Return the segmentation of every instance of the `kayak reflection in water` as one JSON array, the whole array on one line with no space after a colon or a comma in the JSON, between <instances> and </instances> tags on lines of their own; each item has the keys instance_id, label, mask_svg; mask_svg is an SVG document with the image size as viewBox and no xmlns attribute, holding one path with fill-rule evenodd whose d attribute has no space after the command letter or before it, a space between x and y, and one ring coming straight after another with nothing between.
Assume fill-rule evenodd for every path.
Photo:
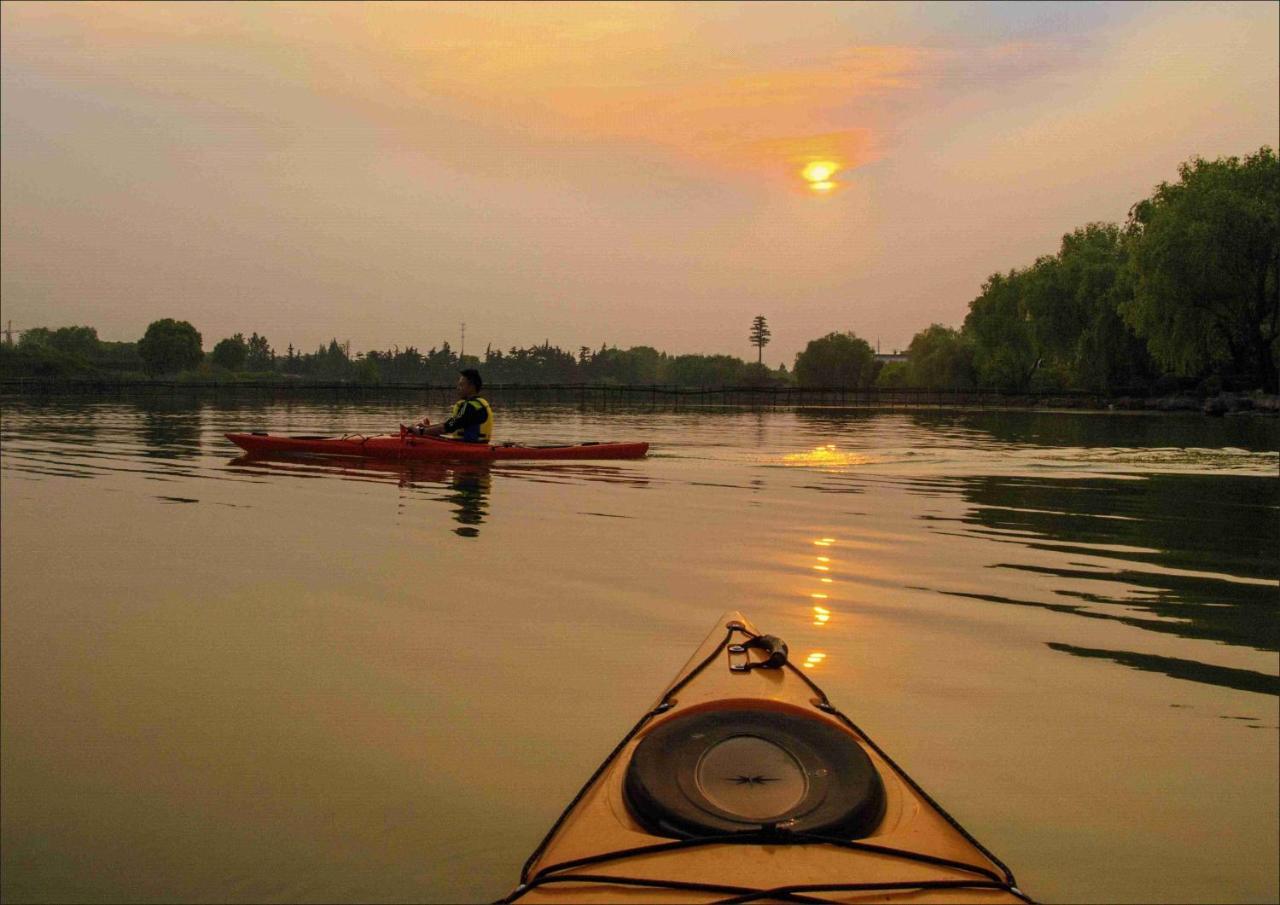
<instances>
[{"instance_id":1,"label":"kayak reflection in water","mask_svg":"<svg viewBox=\"0 0 1280 905\"><path fill-rule=\"evenodd\" d=\"M431 493L430 499L444 502L451 507L453 520L460 525L453 529L455 534L464 537L479 537L479 526L483 525L489 513L489 499L492 483L491 468L488 462L468 463L464 462L444 463L403 460L344 460L340 466L326 470L341 476L360 475L376 472L395 476L398 487L411 489L429 487L435 490L442 488L447 492L441 494ZM260 460L246 458L246 461L256 463Z\"/></svg>"},{"instance_id":2,"label":"kayak reflection in water","mask_svg":"<svg viewBox=\"0 0 1280 905\"><path fill-rule=\"evenodd\" d=\"M476 537L489 514L489 500L492 484L491 467L488 462L443 462L364 458L339 458L327 459L277 453L240 456L230 462L231 466L254 469L260 473L272 472L285 475L327 476L367 481L370 473L386 475L401 489L430 488L433 492L421 498L450 505L453 519L459 526L453 529L455 534L464 537Z\"/></svg>"},{"instance_id":3,"label":"kayak reflection in water","mask_svg":"<svg viewBox=\"0 0 1280 905\"><path fill-rule=\"evenodd\" d=\"M488 512L488 500L491 484L491 475L487 466L469 468L464 466L453 469L451 484L453 492L448 499L455 506L454 519L461 524L453 532L461 537L477 537L479 533L478 525L482 525Z\"/></svg>"},{"instance_id":4,"label":"kayak reflection in water","mask_svg":"<svg viewBox=\"0 0 1280 905\"><path fill-rule=\"evenodd\" d=\"M489 512L489 499L492 483L491 468L488 462L466 463L443 463L395 460L357 460L343 463L341 473L373 471L396 475L400 488L412 488L430 485L446 488L448 493L433 498L451 505L454 519L460 526L453 529L455 534L464 537L476 537Z\"/></svg>"},{"instance_id":5,"label":"kayak reflection in water","mask_svg":"<svg viewBox=\"0 0 1280 905\"><path fill-rule=\"evenodd\" d=\"M489 443L492 437L493 415L489 402L478 395L483 385L483 381L477 369L463 369L457 382L458 400L451 410L450 417L441 424L432 425L426 416L420 422L407 429L421 436L441 436L466 442Z\"/></svg>"}]
</instances>

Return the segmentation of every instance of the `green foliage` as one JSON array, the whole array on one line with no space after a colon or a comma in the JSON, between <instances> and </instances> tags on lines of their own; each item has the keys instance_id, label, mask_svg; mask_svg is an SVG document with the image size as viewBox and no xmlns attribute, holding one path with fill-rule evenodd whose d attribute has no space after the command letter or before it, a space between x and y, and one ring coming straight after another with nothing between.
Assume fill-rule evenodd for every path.
<instances>
[{"instance_id":1,"label":"green foliage","mask_svg":"<svg viewBox=\"0 0 1280 905\"><path fill-rule=\"evenodd\" d=\"M90 363L100 371L110 372L118 377L134 375L140 376L144 370L144 364L138 352L138 344L134 342L121 342L99 341L97 351Z\"/></svg>"},{"instance_id":2,"label":"green foliage","mask_svg":"<svg viewBox=\"0 0 1280 905\"><path fill-rule=\"evenodd\" d=\"M541 345L522 349L513 347L505 357L494 356L491 367L487 358L482 374L486 374L485 379L490 382L566 383L574 381L579 369L578 361L573 354L545 342ZM523 375L524 381L514 375Z\"/></svg>"},{"instance_id":3,"label":"green foliage","mask_svg":"<svg viewBox=\"0 0 1280 905\"><path fill-rule=\"evenodd\" d=\"M740 359L726 355L683 355L669 358L666 363L664 382L689 387L701 386L705 387L741 385L745 382L744 373L745 363Z\"/></svg>"},{"instance_id":4,"label":"green foliage","mask_svg":"<svg viewBox=\"0 0 1280 905\"><path fill-rule=\"evenodd\" d=\"M595 352L585 346L572 353L547 343L504 351L488 348L483 356L458 356L447 342L424 352L412 346L351 356L347 344L334 339L309 354L298 352L291 343L284 355L276 355L267 339L255 332L246 340L241 332L217 343L204 363L188 360L181 366L171 364L155 369L145 365L148 375L184 371L180 378L188 382L269 379L273 375L322 381L451 385L462 367L479 367L488 383L556 384L577 382L622 385L678 384L683 386L784 385L793 382L784 365L775 371L730 355L668 355L645 345L622 350L605 345ZM0 357L0 372L7 376L90 376L108 371L120 376L145 370L138 343L97 342L95 355L89 361L62 353L55 346L72 347L77 339L97 336L93 328L36 328L26 331L18 346L9 351L25 350L22 355ZM174 321L160 321L149 330L153 340L171 335Z\"/></svg>"},{"instance_id":5,"label":"green foliage","mask_svg":"<svg viewBox=\"0 0 1280 905\"><path fill-rule=\"evenodd\" d=\"M876 378L879 368L872 349L868 343L851 332L834 332L810 341L804 350L797 355L794 370L797 381L801 386L818 387L864 387L872 385Z\"/></svg>"},{"instance_id":6,"label":"green foliage","mask_svg":"<svg viewBox=\"0 0 1280 905\"><path fill-rule=\"evenodd\" d=\"M193 368L200 364L203 357L201 335L190 323L167 318L150 323L138 346L138 353L148 374L173 373Z\"/></svg>"},{"instance_id":7,"label":"green foliage","mask_svg":"<svg viewBox=\"0 0 1280 905\"><path fill-rule=\"evenodd\" d=\"M1070 329L1058 342L1045 344L1051 364L1062 372L1068 385L1079 388L1106 391L1149 384L1154 371L1146 346L1122 319L1119 309L1133 298L1133 280L1125 238L1116 224L1093 223L1064 236L1055 273L1058 290L1065 306L1072 314Z\"/></svg>"},{"instance_id":8,"label":"green foliage","mask_svg":"<svg viewBox=\"0 0 1280 905\"><path fill-rule=\"evenodd\" d=\"M454 355L448 344L424 353L413 347L368 353L366 359L376 364L382 381L398 383L418 382L436 384L451 384L462 367L478 367L488 384L519 383L529 384L586 383L624 385L676 384L686 386L742 385L752 380L769 384L789 381L786 371L775 372L762 368L760 373L749 370L747 363L737 357L693 355L670 356L646 345L623 350L605 345L594 352L585 346L571 352L546 343L528 347L513 347L505 352L489 347L481 358L468 356L464 359ZM332 348L312 356L285 356L276 360L283 373L314 374L316 356L332 358Z\"/></svg>"},{"instance_id":9,"label":"green foliage","mask_svg":"<svg viewBox=\"0 0 1280 905\"><path fill-rule=\"evenodd\" d=\"M24 332L19 342L20 346L30 349L39 347L53 349L87 361L93 358L98 351L99 343L96 328L84 326L70 326L53 330L43 327L32 328Z\"/></svg>"},{"instance_id":10,"label":"green foliage","mask_svg":"<svg viewBox=\"0 0 1280 905\"><path fill-rule=\"evenodd\" d=\"M275 355L266 337L253 332L246 344L246 358L244 364L246 370L254 372L261 372L270 371L274 365Z\"/></svg>"},{"instance_id":11,"label":"green foliage","mask_svg":"<svg viewBox=\"0 0 1280 905\"><path fill-rule=\"evenodd\" d=\"M375 360L365 356L361 356L356 360L353 370L353 378L357 383L365 385L376 385L381 383L381 378L378 366Z\"/></svg>"},{"instance_id":12,"label":"green foliage","mask_svg":"<svg viewBox=\"0 0 1280 905\"><path fill-rule=\"evenodd\" d=\"M751 387L771 387L777 383L776 374L760 362L745 364L740 382L741 385Z\"/></svg>"},{"instance_id":13,"label":"green foliage","mask_svg":"<svg viewBox=\"0 0 1280 905\"><path fill-rule=\"evenodd\" d=\"M1190 377L1216 375L1276 393L1280 353L1280 162L1271 148L1265 147L1242 161L1234 156L1211 161L1196 158L1180 166L1178 183L1160 183L1152 197L1133 206L1127 228L1135 285L1132 299L1121 306L1122 317L1145 339L1155 361L1172 373Z\"/></svg>"},{"instance_id":14,"label":"green foliage","mask_svg":"<svg viewBox=\"0 0 1280 905\"><path fill-rule=\"evenodd\" d=\"M46 348L50 347L50 341L53 331L45 327L36 327L25 330L20 337L17 346L20 348L32 349L42 347Z\"/></svg>"},{"instance_id":15,"label":"green foliage","mask_svg":"<svg viewBox=\"0 0 1280 905\"><path fill-rule=\"evenodd\" d=\"M914 336L908 351L909 358L904 368L903 378L907 386L919 388L970 388L975 385L974 352L972 344L958 331L938 324L934 324Z\"/></svg>"},{"instance_id":16,"label":"green foliage","mask_svg":"<svg viewBox=\"0 0 1280 905\"><path fill-rule=\"evenodd\" d=\"M980 385L1007 390L1021 390L1026 388L1037 359L1033 345L1024 291L1028 281L1027 272L1013 270L1006 275L994 274L984 283L981 294L972 301L962 329L974 344L974 365Z\"/></svg>"},{"instance_id":17,"label":"green foliage","mask_svg":"<svg viewBox=\"0 0 1280 905\"><path fill-rule=\"evenodd\" d=\"M1125 239L1116 224L1093 223L1064 236L1058 255L1041 257L1030 268L992 276L984 285L982 294L971 303L961 336L972 346L974 380L981 385L1011 391L1058 391L1068 389L1111 390L1149 384L1153 371L1143 344L1121 318L1119 310L1132 296L1132 281Z\"/></svg>"},{"instance_id":18,"label":"green foliage","mask_svg":"<svg viewBox=\"0 0 1280 905\"><path fill-rule=\"evenodd\" d=\"M887 389L896 389L908 387L908 366L906 362L887 362L877 376L875 383L876 387Z\"/></svg>"},{"instance_id":19,"label":"green foliage","mask_svg":"<svg viewBox=\"0 0 1280 905\"><path fill-rule=\"evenodd\" d=\"M93 368L83 358L60 350L46 343L34 341L19 343L15 345L0 344L0 373L7 377L34 378L50 379L93 376Z\"/></svg>"},{"instance_id":20,"label":"green foliage","mask_svg":"<svg viewBox=\"0 0 1280 905\"><path fill-rule=\"evenodd\" d=\"M314 378L326 380L344 380L350 378L352 366L347 345L339 343L334 337L327 346L320 346L312 356L304 356L299 373Z\"/></svg>"},{"instance_id":21,"label":"green foliage","mask_svg":"<svg viewBox=\"0 0 1280 905\"><path fill-rule=\"evenodd\" d=\"M88 326L71 326L54 329L38 327L25 330L16 346L2 346L5 355L0 360L0 374L12 377L33 377L51 379L101 376L105 372L120 376L141 373L143 366L135 343L105 342L98 339L96 329Z\"/></svg>"},{"instance_id":22,"label":"green foliage","mask_svg":"<svg viewBox=\"0 0 1280 905\"><path fill-rule=\"evenodd\" d=\"M639 346L624 350L602 346L580 370L582 379L588 382L607 383L621 385L640 385L657 384L664 381L663 368L665 356L652 347Z\"/></svg>"},{"instance_id":23,"label":"green foliage","mask_svg":"<svg viewBox=\"0 0 1280 905\"><path fill-rule=\"evenodd\" d=\"M242 369L248 356L248 346L242 334L238 332L231 337L222 340L216 344L210 354L211 362L215 365L230 371L237 371Z\"/></svg>"},{"instance_id":24,"label":"green foliage","mask_svg":"<svg viewBox=\"0 0 1280 905\"><path fill-rule=\"evenodd\" d=\"M88 361L97 355L100 345L96 329L88 326L71 326L54 330L49 338L49 343L52 347L68 354L78 356Z\"/></svg>"},{"instance_id":25,"label":"green foliage","mask_svg":"<svg viewBox=\"0 0 1280 905\"><path fill-rule=\"evenodd\" d=\"M398 348L384 352L371 351L364 357L377 367L380 381L399 383L422 383L438 385L452 384L456 381L458 370L466 365L452 351L447 342L440 348L433 348L424 354L412 346L402 350ZM294 368L293 372L307 374L311 365L308 356L302 356L302 362ZM337 359L330 361L330 368L338 367ZM486 380L493 383L493 378L486 374ZM287 370L289 358L285 362ZM474 364L474 359L468 357Z\"/></svg>"}]
</instances>

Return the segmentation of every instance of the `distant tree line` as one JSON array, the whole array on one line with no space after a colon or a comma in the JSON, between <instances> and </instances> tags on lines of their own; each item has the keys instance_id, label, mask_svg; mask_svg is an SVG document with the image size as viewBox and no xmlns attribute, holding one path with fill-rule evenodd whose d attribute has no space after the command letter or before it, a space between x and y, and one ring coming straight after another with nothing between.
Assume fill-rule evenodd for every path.
<instances>
[{"instance_id":1,"label":"distant tree line","mask_svg":"<svg viewBox=\"0 0 1280 905\"><path fill-rule=\"evenodd\" d=\"M137 342L113 342L99 340L96 329L88 326L70 326L54 329L40 327L24 330L18 343L0 345L0 376L69 377L87 377L108 374L133 377L143 370Z\"/></svg>"},{"instance_id":2,"label":"distant tree line","mask_svg":"<svg viewBox=\"0 0 1280 905\"><path fill-rule=\"evenodd\" d=\"M0 345L0 376L67 377L176 375L189 380L269 379L449 385L461 367L479 367L488 383L725 386L983 388L1017 392L1089 391L1155 393L1193 388L1280 391L1280 163L1271 147L1245 158L1193 159L1180 166L1178 182L1159 184L1151 197L1132 205L1126 224L1091 223L1063 237L1059 250L1025 267L989 276L959 329L934 324L914 335L905 362L879 360L868 343L849 331L812 339L796 357L794 370L766 368L761 357L771 333L763 314L753 319L748 340L757 348L757 363L726 355L670 355L647 346L562 349L549 343L461 356L445 342L424 352L413 346L354 354L336 338L312 352L274 349L265 336L238 334L219 340L206 355L200 334L189 322L156 320L137 343L100 341L93 327L34 328L23 332L17 345Z\"/></svg>"},{"instance_id":3,"label":"distant tree line","mask_svg":"<svg viewBox=\"0 0 1280 905\"><path fill-rule=\"evenodd\" d=\"M486 350L483 356L460 355L446 342L422 352L414 346L352 354L349 345L335 339L309 353L290 346L278 353L265 336L236 334L218 341L208 353L203 352L201 333L188 322L164 319L152 323L138 343L102 342L93 327L37 328L25 331L16 346L0 346L0 375L31 377L146 377L173 376L183 380L270 380L343 381L367 385L390 384L451 385L462 367L480 367L487 383L530 384L589 383L611 385L677 384L690 386L779 385L792 381L784 365L775 370L728 355L670 355L644 345L623 350L606 344L595 350L582 346L574 353L549 344Z\"/></svg>"}]
</instances>

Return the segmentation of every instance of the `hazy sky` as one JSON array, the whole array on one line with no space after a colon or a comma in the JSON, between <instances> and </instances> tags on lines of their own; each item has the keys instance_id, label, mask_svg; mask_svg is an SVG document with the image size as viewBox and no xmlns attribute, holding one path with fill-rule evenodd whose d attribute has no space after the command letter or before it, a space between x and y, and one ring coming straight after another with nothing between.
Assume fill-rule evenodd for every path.
<instances>
[{"instance_id":1,"label":"hazy sky","mask_svg":"<svg viewBox=\"0 0 1280 905\"><path fill-rule=\"evenodd\" d=\"M354 350L456 342L465 320L468 352L548 340L563 347L649 344L666 351L752 355L746 336L754 314L766 314L775 334L765 360L789 364L808 339L845 329L892 349L932 322L958 325L985 277L1055 251L1063 233L1092 220L1117 220L1189 156L1245 155L1280 140L1280 6L1272 2L1195 4L489 3L4 3L0 15L2 219L0 316L17 327L93 324L103 339L136 339L156 317L188 319L203 333L206 348L235 331L264 333L278 349L349 339ZM814 191L800 173L815 160L840 165L828 192Z\"/></svg>"}]
</instances>

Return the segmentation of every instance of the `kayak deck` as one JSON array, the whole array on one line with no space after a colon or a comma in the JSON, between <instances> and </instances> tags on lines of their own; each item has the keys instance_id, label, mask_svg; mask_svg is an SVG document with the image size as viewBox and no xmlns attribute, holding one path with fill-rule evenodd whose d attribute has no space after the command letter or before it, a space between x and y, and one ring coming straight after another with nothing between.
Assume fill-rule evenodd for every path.
<instances>
[{"instance_id":1,"label":"kayak deck","mask_svg":"<svg viewBox=\"0 0 1280 905\"><path fill-rule=\"evenodd\" d=\"M1012 873L928 796L877 745L830 703L825 694L791 663L768 669L757 650L735 651L737 646L761 637L739 613L728 613L669 687L587 783L524 866L519 886L501 901L528 903L559 902L943 902L1004 903L1032 901L1017 889ZM699 715L727 710L754 711L780 723L822 723L822 733L840 732L845 744L855 743L883 781L883 803L873 829L850 838L788 830L797 820L762 824L754 830L701 836L671 832L658 835L637 819L629 767L639 748L666 726L691 725ZM734 779L740 784L774 781L750 770ZM811 773L808 783L824 781Z\"/></svg>"},{"instance_id":2,"label":"kayak deck","mask_svg":"<svg viewBox=\"0 0 1280 905\"><path fill-rule=\"evenodd\" d=\"M586 443L569 445L527 446L516 444L486 444L432 437L418 437L402 433L398 435L348 435L337 437L274 435L262 432L225 434L226 438L250 454L282 453L304 455L413 459L492 460L537 459L580 460L641 458L647 454L648 443Z\"/></svg>"}]
</instances>

